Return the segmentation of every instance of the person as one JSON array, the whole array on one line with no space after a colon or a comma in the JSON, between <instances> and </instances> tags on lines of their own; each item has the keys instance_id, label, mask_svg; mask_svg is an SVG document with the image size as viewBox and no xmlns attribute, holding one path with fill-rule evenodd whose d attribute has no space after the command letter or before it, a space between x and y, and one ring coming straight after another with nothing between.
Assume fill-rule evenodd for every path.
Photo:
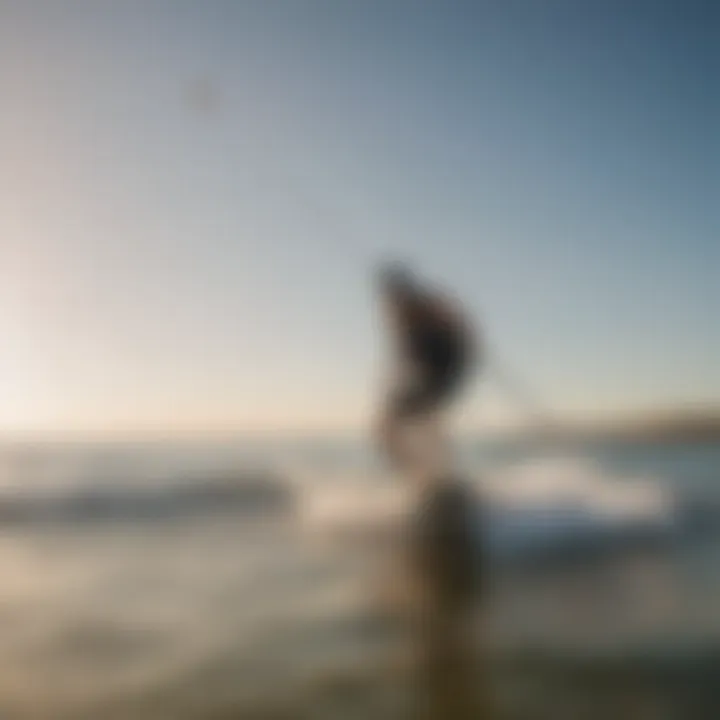
<instances>
[{"instance_id":1,"label":"person","mask_svg":"<svg viewBox=\"0 0 720 720\"><path fill-rule=\"evenodd\" d=\"M480 363L480 340L465 311L446 295L422 282L407 267L395 263L381 266L377 278L390 337L394 342L394 374L382 408L378 439L385 454L411 481L411 503L416 507L402 540L411 591L409 617L417 655L418 705L425 719L487 717L481 679L477 677L473 627L474 609L484 590L484 551L478 530L482 516L471 488L452 468L441 428L443 412L453 404ZM408 445L405 430L414 425L425 431L420 454Z\"/></svg>"},{"instance_id":2,"label":"person","mask_svg":"<svg viewBox=\"0 0 720 720\"><path fill-rule=\"evenodd\" d=\"M395 346L395 372L383 408L378 430L380 446L395 465L401 465L408 461L403 434L406 427L419 423L430 429L433 435L431 442L443 445L440 428L440 415L455 399L479 361L477 337L466 315L456 302L419 280L409 268L397 263L381 265L379 272L379 287L388 327Z\"/></svg>"}]
</instances>

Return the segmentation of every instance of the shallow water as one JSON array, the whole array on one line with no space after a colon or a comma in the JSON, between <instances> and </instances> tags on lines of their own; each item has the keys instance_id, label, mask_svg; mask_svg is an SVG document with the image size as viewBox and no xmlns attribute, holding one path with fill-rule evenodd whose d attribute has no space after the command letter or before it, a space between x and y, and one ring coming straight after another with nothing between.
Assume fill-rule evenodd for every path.
<instances>
[{"instance_id":1,"label":"shallow water","mask_svg":"<svg viewBox=\"0 0 720 720\"><path fill-rule=\"evenodd\" d=\"M397 611L401 574L391 560L393 531L401 521L402 495L389 481L343 461L339 449L328 462L316 450L290 481L291 504L283 492L264 494L246 468L274 464L286 474L299 457L273 449L252 456L237 449L114 448L35 448L7 451L3 500L26 509L6 518L0 536L3 575L0 601L0 717L14 719L270 717L395 717L410 711L418 693L407 658L410 636ZM527 489L514 494L522 535L532 524L528 552L539 538L554 537L553 553L496 554L487 597L476 609L477 633L487 657L472 672L487 679L506 718L585 717L710 718L717 699L709 678L720 654L720 545L716 534L659 523L660 540L626 532L637 520L636 514L608 524L585 511L597 501L599 483L650 482L679 495L703 493L709 507L716 498L713 479L719 457L718 448L625 448L572 458L494 457L475 474L520 486L528 472L545 507L564 498L566 512L534 519ZM567 499L548 478L562 474L574 500L568 524ZM267 484L284 486L286 476L276 473ZM317 501L332 496L335 501L317 513ZM603 542L579 543L590 536Z\"/></svg>"}]
</instances>

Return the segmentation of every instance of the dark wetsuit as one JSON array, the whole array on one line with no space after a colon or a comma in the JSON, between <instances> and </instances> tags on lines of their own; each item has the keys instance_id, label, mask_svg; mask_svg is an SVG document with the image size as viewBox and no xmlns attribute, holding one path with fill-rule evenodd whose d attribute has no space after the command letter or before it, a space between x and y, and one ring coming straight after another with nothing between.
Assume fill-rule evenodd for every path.
<instances>
[{"instance_id":1,"label":"dark wetsuit","mask_svg":"<svg viewBox=\"0 0 720 720\"><path fill-rule=\"evenodd\" d=\"M402 325L402 351L405 357L419 371L420 379L409 387L398 389L391 398L391 412L396 417L408 417L434 410L451 400L468 373L471 358L469 330L455 322L451 322L440 312L435 311L431 301L420 300L404 314Z\"/></svg>"}]
</instances>

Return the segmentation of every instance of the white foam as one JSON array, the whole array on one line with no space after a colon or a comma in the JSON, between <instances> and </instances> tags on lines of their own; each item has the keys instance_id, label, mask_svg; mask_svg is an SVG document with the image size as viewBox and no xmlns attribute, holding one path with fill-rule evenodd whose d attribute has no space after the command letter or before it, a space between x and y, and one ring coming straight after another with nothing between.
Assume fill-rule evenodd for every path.
<instances>
[{"instance_id":1,"label":"white foam","mask_svg":"<svg viewBox=\"0 0 720 720\"><path fill-rule=\"evenodd\" d=\"M491 551L500 555L532 552L540 549L569 548L580 541L600 543L639 534L668 536L676 530L678 521L674 496L654 478L614 476L586 459L550 459L515 465L482 477L470 478L479 500L484 505L486 522L479 526L489 535ZM407 488L399 482L360 473L316 477L309 471L302 477L295 476L298 487L298 506L302 520L317 531L348 532L354 536L386 530L412 509L412 500Z\"/></svg>"}]
</instances>

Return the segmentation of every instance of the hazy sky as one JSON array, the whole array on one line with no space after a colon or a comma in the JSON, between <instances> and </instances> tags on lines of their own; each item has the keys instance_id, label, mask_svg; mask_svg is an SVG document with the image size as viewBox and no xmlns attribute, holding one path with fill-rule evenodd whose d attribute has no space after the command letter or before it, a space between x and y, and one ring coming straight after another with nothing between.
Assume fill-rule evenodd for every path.
<instances>
[{"instance_id":1,"label":"hazy sky","mask_svg":"<svg viewBox=\"0 0 720 720\"><path fill-rule=\"evenodd\" d=\"M718 57L720 18L713 1L529 0L452 2L387 0L185 0L0 1L0 430L103 432L345 427L361 426L373 401L380 347L369 279L373 260L387 252L413 260L424 274L454 289L485 320L493 345L556 412L586 416L720 400L720 253L718 199ZM468 423L494 422L505 411L500 400L479 390L468 405Z\"/></svg>"}]
</instances>

